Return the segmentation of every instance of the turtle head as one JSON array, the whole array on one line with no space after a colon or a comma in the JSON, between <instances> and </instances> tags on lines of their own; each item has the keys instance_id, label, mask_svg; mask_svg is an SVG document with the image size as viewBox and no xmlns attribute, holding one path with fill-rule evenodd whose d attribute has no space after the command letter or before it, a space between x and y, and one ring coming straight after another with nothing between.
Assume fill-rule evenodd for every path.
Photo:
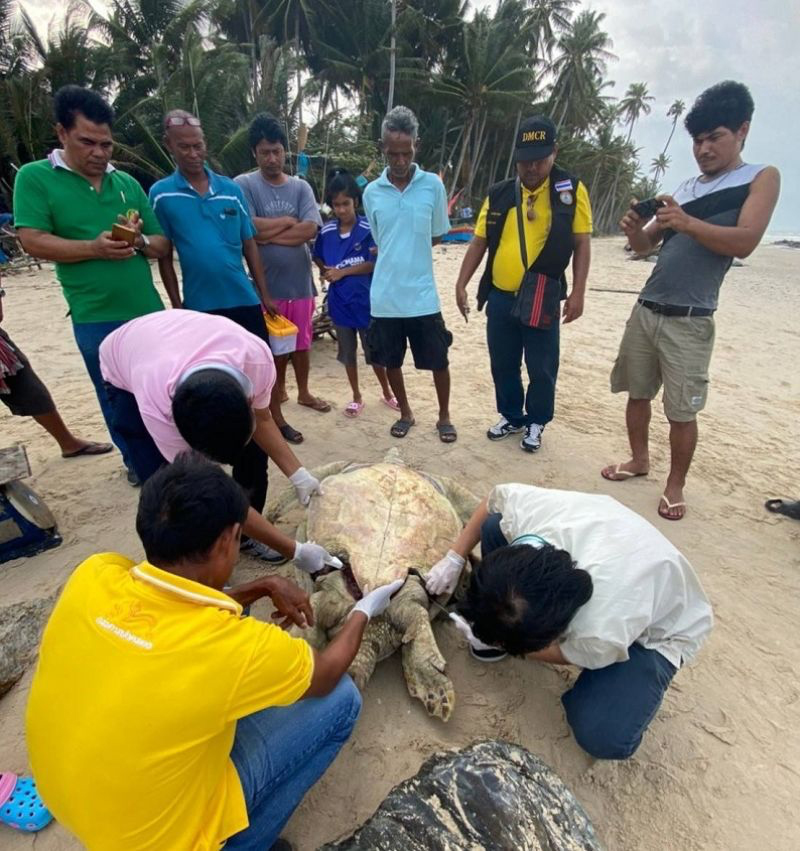
<instances>
[{"instance_id":1,"label":"turtle head","mask_svg":"<svg viewBox=\"0 0 800 851\"><path fill-rule=\"evenodd\" d=\"M396 447L392 447L387 452L383 460L387 463L391 463L406 466L405 462L402 458L399 449Z\"/></svg>"}]
</instances>

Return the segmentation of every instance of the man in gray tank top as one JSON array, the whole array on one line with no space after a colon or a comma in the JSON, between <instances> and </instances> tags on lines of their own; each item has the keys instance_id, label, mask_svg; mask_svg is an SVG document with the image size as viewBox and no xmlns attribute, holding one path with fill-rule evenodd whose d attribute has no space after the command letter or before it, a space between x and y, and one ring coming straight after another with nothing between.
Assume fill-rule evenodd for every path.
<instances>
[{"instance_id":1,"label":"man in gray tank top","mask_svg":"<svg viewBox=\"0 0 800 851\"><path fill-rule=\"evenodd\" d=\"M661 244L658 260L639 297L628 322L611 375L611 392L628 392L626 418L631 460L605 467L601 475L609 481L622 481L649 473L648 436L652 402L663 384L663 406L670 425L671 468L657 511L664 519L681 520L686 510L683 489L697 441L696 415L705 405L709 380L708 371L714 340L714 314L722 281L735 257L748 257L758 245L767 227L778 198L781 177L775 167L744 163L741 154L755 107L749 91L742 83L727 81L708 88L697 99L684 121L701 174L682 183L673 195L658 196L662 204L650 219L637 215L632 206L620 223L635 252L645 255Z\"/></svg>"}]
</instances>

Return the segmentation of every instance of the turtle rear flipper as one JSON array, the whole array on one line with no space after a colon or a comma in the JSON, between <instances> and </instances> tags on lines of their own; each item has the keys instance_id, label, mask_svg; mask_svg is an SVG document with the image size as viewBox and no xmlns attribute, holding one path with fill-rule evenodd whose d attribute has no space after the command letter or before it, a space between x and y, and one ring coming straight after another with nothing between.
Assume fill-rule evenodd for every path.
<instances>
[{"instance_id":1,"label":"turtle rear flipper","mask_svg":"<svg viewBox=\"0 0 800 851\"><path fill-rule=\"evenodd\" d=\"M427 596L419 577L411 575L385 613L385 617L402 635L402 661L405 679L409 693L424 704L428 713L445 721L450 717L455 701L454 687L446 672L446 662L439 649L433 634L427 604Z\"/></svg>"}]
</instances>

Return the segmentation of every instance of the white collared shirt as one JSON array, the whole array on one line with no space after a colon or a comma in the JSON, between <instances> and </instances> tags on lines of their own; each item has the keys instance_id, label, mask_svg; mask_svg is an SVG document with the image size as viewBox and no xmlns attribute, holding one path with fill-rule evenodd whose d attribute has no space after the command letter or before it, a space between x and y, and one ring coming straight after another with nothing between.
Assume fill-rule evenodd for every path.
<instances>
[{"instance_id":1,"label":"white collared shirt","mask_svg":"<svg viewBox=\"0 0 800 851\"><path fill-rule=\"evenodd\" d=\"M634 643L658 651L677 668L694 658L713 626L712 608L689 561L649 522L609 496L551 489L519 484L496 485L488 497L489 513L501 513L501 529L508 542L530 543L525 537L532 534L570 553L578 568L588 571L593 581L593 592L590 600L577 611L560 643L561 652L570 662L581 667L595 669L628 659L628 647Z\"/></svg>"}]
</instances>

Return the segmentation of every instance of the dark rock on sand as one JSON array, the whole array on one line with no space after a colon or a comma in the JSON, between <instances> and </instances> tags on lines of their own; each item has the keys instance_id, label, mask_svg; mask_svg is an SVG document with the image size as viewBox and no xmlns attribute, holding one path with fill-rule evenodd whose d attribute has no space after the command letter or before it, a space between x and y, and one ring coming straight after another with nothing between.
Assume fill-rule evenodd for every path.
<instances>
[{"instance_id":1,"label":"dark rock on sand","mask_svg":"<svg viewBox=\"0 0 800 851\"><path fill-rule=\"evenodd\" d=\"M495 851L600 851L600 846L588 817L580 804L553 771L538 758L523 748L506 742L491 740L478 743L462 751L435 755L426 761L415 776L395 787L370 819L350 837L323 846L319 851L463 851L467 849L491 849Z\"/></svg>"},{"instance_id":2,"label":"dark rock on sand","mask_svg":"<svg viewBox=\"0 0 800 851\"><path fill-rule=\"evenodd\" d=\"M36 657L42 630L53 606L55 597L50 597L22 601L11 605L0 607L0 696L6 693L23 674Z\"/></svg>"}]
</instances>

